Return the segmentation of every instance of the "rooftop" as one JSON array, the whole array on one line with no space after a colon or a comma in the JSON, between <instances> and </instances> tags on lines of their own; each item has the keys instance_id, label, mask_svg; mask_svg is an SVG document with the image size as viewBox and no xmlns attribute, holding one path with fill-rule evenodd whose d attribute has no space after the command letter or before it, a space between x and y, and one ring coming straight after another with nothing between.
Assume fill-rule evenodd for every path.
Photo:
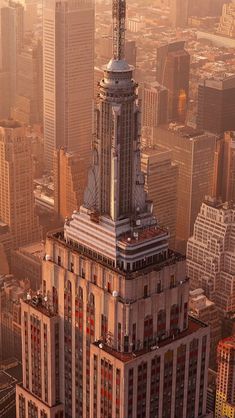
<instances>
[{"instance_id":1,"label":"rooftop","mask_svg":"<svg viewBox=\"0 0 235 418\"><path fill-rule=\"evenodd\" d=\"M160 236L168 236L168 231L165 229L155 226L152 226L138 230L138 232L134 233L129 232L121 236L119 239L120 242L130 245L136 244L138 242L151 240L153 238Z\"/></svg>"},{"instance_id":2,"label":"rooftop","mask_svg":"<svg viewBox=\"0 0 235 418\"><path fill-rule=\"evenodd\" d=\"M226 338L220 341L219 346L221 346L231 349L235 350L235 335L234 334L233 336Z\"/></svg>"},{"instance_id":3,"label":"rooftop","mask_svg":"<svg viewBox=\"0 0 235 418\"><path fill-rule=\"evenodd\" d=\"M167 129L172 132L174 132L180 136L184 138L195 138L203 135L205 133L201 130L199 130L194 128L190 126L184 125L177 123L169 123L171 124L167 125Z\"/></svg>"},{"instance_id":4,"label":"rooftop","mask_svg":"<svg viewBox=\"0 0 235 418\"><path fill-rule=\"evenodd\" d=\"M233 202L227 202L223 203L221 200L217 200L216 198L208 196L206 196L204 200L204 203L209 206L216 209L221 209L225 210L234 209L235 211L235 206Z\"/></svg>"},{"instance_id":5,"label":"rooftop","mask_svg":"<svg viewBox=\"0 0 235 418\"><path fill-rule=\"evenodd\" d=\"M89 259L94 260L99 264L103 265L111 270L112 270L124 275L126 279L132 279L137 277L142 274L146 274L152 271L159 271L165 267L185 260L185 256L172 250L168 250L168 254L166 259L160 260L159 262L151 264L145 267L140 268L136 271L131 272L127 272L122 270L117 267L114 267L107 263L103 260L95 258L90 253L85 247L81 248L75 243L71 242L66 242L64 235L64 231L65 230L61 229L47 234L49 235L46 236L50 239L55 240L62 245L78 253L82 254L83 257L87 257Z\"/></svg>"},{"instance_id":6,"label":"rooftop","mask_svg":"<svg viewBox=\"0 0 235 418\"><path fill-rule=\"evenodd\" d=\"M13 129L18 128L22 126L20 122L12 119L5 119L0 121L0 127L5 128L9 128Z\"/></svg>"},{"instance_id":7,"label":"rooftop","mask_svg":"<svg viewBox=\"0 0 235 418\"><path fill-rule=\"evenodd\" d=\"M35 257L38 259L42 260L45 254L44 247L44 243L41 241L40 241L21 247L17 250L26 255L27 255Z\"/></svg>"},{"instance_id":8,"label":"rooftop","mask_svg":"<svg viewBox=\"0 0 235 418\"><path fill-rule=\"evenodd\" d=\"M119 352L113 349L102 341L101 340L94 343L95 346L102 348L106 352L124 363L127 363L134 360L136 358L146 354L149 352L158 350L158 349L168 345L177 340L182 339L196 332L201 328L206 328L208 325L193 317L189 317L189 323L188 328L184 331L173 337L166 338L165 340L160 341L154 350L150 348L137 351L131 353L127 353ZM99 345L102 344L102 347Z\"/></svg>"},{"instance_id":9,"label":"rooftop","mask_svg":"<svg viewBox=\"0 0 235 418\"><path fill-rule=\"evenodd\" d=\"M1 413L8 409L9 405L15 397L15 384L22 382L22 366L17 360L13 359L7 363L0 363L0 409Z\"/></svg>"},{"instance_id":10,"label":"rooftop","mask_svg":"<svg viewBox=\"0 0 235 418\"><path fill-rule=\"evenodd\" d=\"M53 309L52 308L47 302L47 300L45 297L44 299L42 295L39 295L32 297L28 294L26 299L24 300L24 304L25 303L38 311L44 315L50 318L56 317L57 315Z\"/></svg>"}]
</instances>

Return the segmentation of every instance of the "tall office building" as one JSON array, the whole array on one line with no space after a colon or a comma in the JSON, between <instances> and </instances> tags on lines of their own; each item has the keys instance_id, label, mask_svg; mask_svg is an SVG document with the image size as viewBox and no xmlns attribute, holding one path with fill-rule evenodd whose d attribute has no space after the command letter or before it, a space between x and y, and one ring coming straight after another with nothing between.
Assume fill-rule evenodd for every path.
<instances>
[{"instance_id":1,"label":"tall office building","mask_svg":"<svg viewBox=\"0 0 235 418\"><path fill-rule=\"evenodd\" d=\"M155 146L151 148L146 148L142 150L141 159L141 168L145 176L145 189L149 198L153 203L153 212L157 219L159 224L169 229L170 237L169 244L171 249L175 248L176 231L177 209L178 172L178 166L172 162L172 153L169 149Z\"/></svg>"},{"instance_id":2,"label":"tall office building","mask_svg":"<svg viewBox=\"0 0 235 418\"><path fill-rule=\"evenodd\" d=\"M177 165L179 170L177 196L176 246L178 250L185 252L187 241L193 232L194 223L198 214L201 205L206 195L214 195L216 172L215 168L217 164L217 143L216 136L212 134L205 134L200 131L193 129L189 127L175 124L171 124L156 129L156 137L155 141L157 145L168 147L172 152L172 159Z\"/></svg>"},{"instance_id":3,"label":"tall office building","mask_svg":"<svg viewBox=\"0 0 235 418\"><path fill-rule=\"evenodd\" d=\"M159 83L167 88L169 93L168 106L168 115L170 121L177 121L184 122L186 118L189 92L190 57L189 53L185 49L185 41L176 41L171 43L158 47L157 52L157 61L156 78Z\"/></svg>"},{"instance_id":4,"label":"tall office building","mask_svg":"<svg viewBox=\"0 0 235 418\"><path fill-rule=\"evenodd\" d=\"M229 130L235 130L235 120L234 116L235 110L235 76L229 76L231 77L205 79L198 85L198 105L197 124L198 128L220 135Z\"/></svg>"},{"instance_id":5,"label":"tall office building","mask_svg":"<svg viewBox=\"0 0 235 418\"><path fill-rule=\"evenodd\" d=\"M229 417L233 418L235 415L235 336L224 339L220 342L218 348L218 371L217 376L216 399L215 418L220 418Z\"/></svg>"},{"instance_id":6,"label":"tall office building","mask_svg":"<svg viewBox=\"0 0 235 418\"><path fill-rule=\"evenodd\" d=\"M1 118L8 117L10 116L10 109L15 100L16 84L16 57L18 52L20 52L23 45L23 6L17 3L12 2L8 5L0 8L0 27L1 31L0 42L1 43L0 48L0 90L1 88L0 104Z\"/></svg>"},{"instance_id":7,"label":"tall office building","mask_svg":"<svg viewBox=\"0 0 235 418\"><path fill-rule=\"evenodd\" d=\"M25 47L17 57L17 69L16 92L15 102L11 112L12 118L21 122L27 125L42 124L43 120L43 80L42 69L43 65L42 60L42 44L41 40L38 40L30 46Z\"/></svg>"},{"instance_id":8,"label":"tall office building","mask_svg":"<svg viewBox=\"0 0 235 418\"><path fill-rule=\"evenodd\" d=\"M217 195L223 202L227 202L231 201L235 202L235 131L226 131L223 138L220 142L219 155L218 179L217 184Z\"/></svg>"},{"instance_id":9,"label":"tall office building","mask_svg":"<svg viewBox=\"0 0 235 418\"><path fill-rule=\"evenodd\" d=\"M24 410L27 418L31 409L36 414L44 412L48 417L63 416L62 409L67 418L77 417L148 418L155 416L167 418L176 414L180 417L195 418L206 414L206 397L209 333L209 328L197 320L188 318L188 281L185 274L185 262L183 257L168 250L168 232L159 227L151 212L151 204L146 200L143 175L140 170L139 112L136 97L136 85L132 76L132 69L124 58L125 0L113 0L114 54L104 71L96 115L96 133L93 146L94 156L93 166L90 172L84 204L65 225L64 230L48 236L46 247L46 258L43 268L43 296L23 302L23 347L26 353L23 365L23 386L17 386L17 417Z\"/></svg>"},{"instance_id":10,"label":"tall office building","mask_svg":"<svg viewBox=\"0 0 235 418\"><path fill-rule=\"evenodd\" d=\"M235 209L233 205L223 204L211 198L208 198L202 205L195 223L193 235L188 241L187 250L187 274L190 280L191 286L194 289L200 287L204 289L208 298L215 302L220 311L222 317L228 312L235 311L235 295L234 291L235 281L235 271L234 267L235 255L234 256L235 244L234 234L235 228Z\"/></svg>"},{"instance_id":11,"label":"tall office building","mask_svg":"<svg viewBox=\"0 0 235 418\"><path fill-rule=\"evenodd\" d=\"M171 16L171 22L174 27L183 27L187 26L188 22L189 10L189 0L171 0L171 4L170 8L171 12L170 18Z\"/></svg>"},{"instance_id":12,"label":"tall office building","mask_svg":"<svg viewBox=\"0 0 235 418\"><path fill-rule=\"evenodd\" d=\"M43 48L44 76L44 126L45 158L48 169L52 169L54 151L63 146L70 152L78 151L80 156L88 160L91 152L92 130L92 110L94 67L94 9L93 0L70 0L58 2L51 0L44 0L43 7Z\"/></svg>"},{"instance_id":13,"label":"tall office building","mask_svg":"<svg viewBox=\"0 0 235 418\"><path fill-rule=\"evenodd\" d=\"M168 123L168 90L157 82L153 82L151 83L144 83L140 86L139 91L139 98L141 101L141 117L142 135L141 142L142 146L152 146L154 142L154 132L156 127L160 125Z\"/></svg>"},{"instance_id":14,"label":"tall office building","mask_svg":"<svg viewBox=\"0 0 235 418\"><path fill-rule=\"evenodd\" d=\"M12 121L4 121L0 123L0 224L2 231L0 238L5 245L7 251L11 248L15 248L22 245L39 240L41 236L40 228L35 213L33 193L32 161L30 140L26 138L25 129L16 122Z\"/></svg>"}]
</instances>

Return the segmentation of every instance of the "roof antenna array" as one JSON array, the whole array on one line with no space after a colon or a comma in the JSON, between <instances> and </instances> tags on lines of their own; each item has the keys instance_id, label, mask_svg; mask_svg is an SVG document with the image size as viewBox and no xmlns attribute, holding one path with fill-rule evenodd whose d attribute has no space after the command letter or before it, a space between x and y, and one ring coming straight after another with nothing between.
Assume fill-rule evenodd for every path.
<instances>
[{"instance_id":1,"label":"roof antenna array","mask_svg":"<svg viewBox=\"0 0 235 418\"><path fill-rule=\"evenodd\" d=\"M126 0L113 0L112 12L113 20L113 58L116 60L120 60L124 59L125 55L125 33L126 11Z\"/></svg>"}]
</instances>

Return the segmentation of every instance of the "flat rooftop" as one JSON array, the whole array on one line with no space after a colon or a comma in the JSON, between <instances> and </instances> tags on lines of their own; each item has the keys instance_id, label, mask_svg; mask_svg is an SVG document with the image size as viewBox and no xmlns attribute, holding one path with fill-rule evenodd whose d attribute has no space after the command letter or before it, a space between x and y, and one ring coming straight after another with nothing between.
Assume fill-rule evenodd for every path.
<instances>
[{"instance_id":1,"label":"flat rooftop","mask_svg":"<svg viewBox=\"0 0 235 418\"><path fill-rule=\"evenodd\" d=\"M20 247L18 251L25 254L26 255L33 256L37 258L42 260L43 259L45 254L44 245L42 241L40 241L21 247Z\"/></svg>"},{"instance_id":2,"label":"flat rooftop","mask_svg":"<svg viewBox=\"0 0 235 418\"><path fill-rule=\"evenodd\" d=\"M21 127L23 125L20 122L12 119L3 119L5 120L0 120L0 127L4 128L8 128L13 129Z\"/></svg>"},{"instance_id":3,"label":"flat rooftop","mask_svg":"<svg viewBox=\"0 0 235 418\"><path fill-rule=\"evenodd\" d=\"M234 209L235 211L235 205L232 201L230 202L223 202L220 200L215 199L217 198L213 198L207 195L203 202L204 203L209 206L216 209L221 209L225 210Z\"/></svg>"},{"instance_id":4,"label":"flat rooftop","mask_svg":"<svg viewBox=\"0 0 235 418\"><path fill-rule=\"evenodd\" d=\"M161 237L168 236L168 231L165 229L155 226L151 226L146 228L146 227L141 230L138 229L138 232L134 233L129 232L121 236L118 240L119 241L123 243L131 245L150 240L156 237Z\"/></svg>"},{"instance_id":5,"label":"flat rooftop","mask_svg":"<svg viewBox=\"0 0 235 418\"><path fill-rule=\"evenodd\" d=\"M170 337L162 341L158 342L157 348L154 350L149 349L144 349L130 353L121 353L113 349L106 344L102 341L98 341L93 344L98 347L102 344L102 350L113 356L124 363L127 363L134 360L134 359L142 356L149 352L155 352L160 348L169 345L172 341L176 341L184 338L198 331L199 329L208 327L208 325L193 317L189 317L189 323L188 328L184 331L173 337Z\"/></svg>"},{"instance_id":6,"label":"flat rooftop","mask_svg":"<svg viewBox=\"0 0 235 418\"><path fill-rule=\"evenodd\" d=\"M24 303L25 303L44 315L50 318L56 317L58 315L50 308L45 300L40 294L39 296L35 296L28 299L24 299Z\"/></svg>"},{"instance_id":7,"label":"flat rooftop","mask_svg":"<svg viewBox=\"0 0 235 418\"><path fill-rule=\"evenodd\" d=\"M18 361L14 360L12 360L12 365L11 363L7 364L4 364L0 363L0 368L2 368L2 370L0 370L0 411L1 409L1 405L4 404L4 399L9 393L13 392L16 384L21 382L22 380L22 366Z\"/></svg>"},{"instance_id":8,"label":"flat rooftop","mask_svg":"<svg viewBox=\"0 0 235 418\"><path fill-rule=\"evenodd\" d=\"M64 229L60 229L53 232L49 232L47 235L48 239L54 240L65 247L69 248L70 250L80 254L84 257L93 261L108 268L113 271L115 271L124 276L128 280L134 279L140 275L148 273L152 271L159 271L165 267L185 260L185 256L179 253L172 250L168 249L168 253L166 259L163 260L156 263L150 264L148 266L144 266L136 271L128 272L117 267L114 267L109 264L104 262L105 261L93 257L90 253L85 250L85 248L81 249L76 243L69 242L67 243L64 237Z\"/></svg>"}]
</instances>

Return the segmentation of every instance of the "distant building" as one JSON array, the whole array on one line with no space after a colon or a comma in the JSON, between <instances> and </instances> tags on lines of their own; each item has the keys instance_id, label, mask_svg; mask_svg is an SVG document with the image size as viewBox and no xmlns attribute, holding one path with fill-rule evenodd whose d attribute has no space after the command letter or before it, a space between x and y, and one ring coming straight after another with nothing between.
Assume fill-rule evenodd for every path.
<instances>
[{"instance_id":1,"label":"distant building","mask_svg":"<svg viewBox=\"0 0 235 418\"><path fill-rule=\"evenodd\" d=\"M198 214L202 202L207 194L213 194L215 185L215 170L217 143L216 136L212 134L206 134L201 131L195 130L186 126L171 124L164 127L157 127L155 134L155 144L167 147L172 151L172 161L178 165L179 173L177 195L177 212L176 235L176 246L178 250L185 252L188 238L192 235L193 231L194 223Z\"/></svg>"},{"instance_id":2,"label":"distant building","mask_svg":"<svg viewBox=\"0 0 235 418\"><path fill-rule=\"evenodd\" d=\"M168 100L168 115L170 121L177 121L184 122L186 118L189 93L190 56L189 54L185 49L185 41L176 41L171 43L160 46L157 50L157 60L156 79L159 83L167 88L169 93Z\"/></svg>"},{"instance_id":3,"label":"distant building","mask_svg":"<svg viewBox=\"0 0 235 418\"><path fill-rule=\"evenodd\" d=\"M93 0L69 0L65 2L56 2L48 0L43 0L43 65L44 89L43 93L44 107L44 130L45 160L47 169L52 170L54 153L57 148L66 147L69 152L79 152L80 156L87 160L91 158L92 126L92 113L94 66L94 7Z\"/></svg>"},{"instance_id":4,"label":"distant building","mask_svg":"<svg viewBox=\"0 0 235 418\"><path fill-rule=\"evenodd\" d=\"M235 3L233 2L229 2L231 3L225 4L223 5L222 16L221 16L219 25L217 31L219 34L233 38L235 38Z\"/></svg>"},{"instance_id":5,"label":"distant building","mask_svg":"<svg viewBox=\"0 0 235 418\"><path fill-rule=\"evenodd\" d=\"M129 17L127 21L127 28L130 32L137 33L137 34L142 30L145 28L146 24L144 20L138 17Z\"/></svg>"},{"instance_id":6,"label":"distant building","mask_svg":"<svg viewBox=\"0 0 235 418\"><path fill-rule=\"evenodd\" d=\"M196 0L198 1L193 0L189 0L189 16L195 16L204 18L209 16L210 17L217 17L221 15L222 9L224 4L229 2L231 0Z\"/></svg>"},{"instance_id":7,"label":"distant building","mask_svg":"<svg viewBox=\"0 0 235 418\"><path fill-rule=\"evenodd\" d=\"M230 336L235 335L235 311L231 312L227 312L222 320L222 337L225 338Z\"/></svg>"},{"instance_id":8,"label":"distant building","mask_svg":"<svg viewBox=\"0 0 235 418\"><path fill-rule=\"evenodd\" d=\"M169 245L172 250L175 246L177 211L177 197L178 175L178 166L172 163L172 152L165 148L157 146L153 148L146 148L142 151L141 162L141 169L145 176L145 189L149 198L153 203L153 211L160 225L169 229L170 235Z\"/></svg>"},{"instance_id":9,"label":"distant building","mask_svg":"<svg viewBox=\"0 0 235 418\"><path fill-rule=\"evenodd\" d=\"M218 365L217 380L216 397L215 418L221 418L228 417L234 418L235 414L235 335L232 336L225 339L220 342L218 348Z\"/></svg>"},{"instance_id":10,"label":"distant building","mask_svg":"<svg viewBox=\"0 0 235 418\"><path fill-rule=\"evenodd\" d=\"M141 146L152 146L154 142L153 138L154 136L154 130L157 126L168 123L168 90L157 82L153 82L151 83L144 83L140 86L139 91L139 96L141 104L141 121L142 131Z\"/></svg>"},{"instance_id":11,"label":"distant building","mask_svg":"<svg viewBox=\"0 0 235 418\"><path fill-rule=\"evenodd\" d=\"M22 380L22 366L20 362L15 359L10 359L9 361L5 361L0 363L1 370L0 371L0 385L1 389L0 394L0 404L1 418L15 418L16 410L16 399L15 395L16 389L16 385L17 383L21 384Z\"/></svg>"},{"instance_id":12,"label":"distant building","mask_svg":"<svg viewBox=\"0 0 235 418\"><path fill-rule=\"evenodd\" d=\"M17 56L16 92L15 102L11 112L12 118L21 122L27 125L32 125L38 123L42 124L43 118L43 85L42 62L42 44L40 40L34 45L23 49Z\"/></svg>"},{"instance_id":13,"label":"distant building","mask_svg":"<svg viewBox=\"0 0 235 418\"><path fill-rule=\"evenodd\" d=\"M22 4L10 0L8 5L0 8L0 82L0 91L4 95L0 94L0 118L8 118L10 115L10 108L14 105L16 92L16 86L17 56L21 51L23 47L24 37L24 8Z\"/></svg>"},{"instance_id":14,"label":"distant building","mask_svg":"<svg viewBox=\"0 0 235 418\"><path fill-rule=\"evenodd\" d=\"M207 397L207 411L212 413L212 414L211 418L215 417L214 416L215 407L216 393L216 382L217 374L215 370L209 369L208 372L208 378Z\"/></svg>"},{"instance_id":15,"label":"distant building","mask_svg":"<svg viewBox=\"0 0 235 418\"><path fill-rule=\"evenodd\" d=\"M1 241L0 246L0 275L5 275L10 273L9 263L3 243ZM0 240L1 238L1 225L0 227Z\"/></svg>"},{"instance_id":16,"label":"distant building","mask_svg":"<svg viewBox=\"0 0 235 418\"><path fill-rule=\"evenodd\" d=\"M43 259L45 255L43 242L35 242L37 243L30 244L20 248L12 251L11 256L11 271L18 280L28 279L30 283L30 288L35 291L39 290L41 288L42 280L42 265Z\"/></svg>"},{"instance_id":17,"label":"distant building","mask_svg":"<svg viewBox=\"0 0 235 418\"><path fill-rule=\"evenodd\" d=\"M219 160L218 170L217 191L217 197L224 202L228 202L232 201L235 202L235 131L228 131L224 133L224 138L220 142L219 152L218 156Z\"/></svg>"},{"instance_id":18,"label":"distant building","mask_svg":"<svg viewBox=\"0 0 235 418\"><path fill-rule=\"evenodd\" d=\"M192 291L190 291L189 302L189 309L190 315L194 316L204 322L210 325L210 367L214 370L216 370L217 346L221 338L221 322L218 309L215 303L208 299L204 293L204 290L199 288Z\"/></svg>"},{"instance_id":19,"label":"distant building","mask_svg":"<svg viewBox=\"0 0 235 418\"><path fill-rule=\"evenodd\" d=\"M171 22L174 27L183 27L187 26L188 22L189 10L189 0L172 0L170 8L171 12Z\"/></svg>"},{"instance_id":20,"label":"distant building","mask_svg":"<svg viewBox=\"0 0 235 418\"><path fill-rule=\"evenodd\" d=\"M112 36L103 36L98 42L97 49L96 53L97 51L98 58L102 60L104 64L106 64L112 54L113 43ZM137 50L136 43L134 40L126 40L125 43L125 48L126 50L125 55L127 62L135 67L136 67L137 54ZM102 77L100 77L99 82L101 78Z\"/></svg>"},{"instance_id":21,"label":"distant building","mask_svg":"<svg viewBox=\"0 0 235 418\"><path fill-rule=\"evenodd\" d=\"M33 32L38 21L38 4L36 0L25 0L25 4L24 21L25 31L29 31Z\"/></svg>"},{"instance_id":22,"label":"distant building","mask_svg":"<svg viewBox=\"0 0 235 418\"><path fill-rule=\"evenodd\" d=\"M26 131L19 123L11 120L12 121L4 121L0 122L0 212L0 227L2 230L3 241L2 242L0 233L0 242L4 243L7 251L9 250L41 239L41 230L39 226L38 219L35 214L33 191L33 173L31 149L30 141L26 137Z\"/></svg>"},{"instance_id":23,"label":"distant building","mask_svg":"<svg viewBox=\"0 0 235 418\"><path fill-rule=\"evenodd\" d=\"M11 358L18 358L20 361L22 357L21 336L21 310L20 299L27 294L26 293L29 288L29 281L16 281L12 275L7 275L5 276L0 276L0 359L3 360Z\"/></svg>"},{"instance_id":24,"label":"distant building","mask_svg":"<svg viewBox=\"0 0 235 418\"><path fill-rule=\"evenodd\" d=\"M234 291L235 281L235 207L231 204L223 204L211 198L207 198L202 204L200 211L195 222L193 236L188 240L187 251L187 274L190 280L192 289L203 288L207 297L213 301L219 309L223 317L226 313L235 311L235 295Z\"/></svg>"},{"instance_id":25,"label":"distant building","mask_svg":"<svg viewBox=\"0 0 235 418\"><path fill-rule=\"evenodd\" d=\"M84 191L87 181L87 171L83 169L87 166L87 162L80 158L79 153L67 153L64 149L60 149L55 153L54 170L55 203L54 209L60 216L63 220L67 217L71 217L74 211L79 209L83 201L84 195Z\"/></svg>"},{"instance_id":26,"label":"distant building","mask_svg":"<svg viewBox=\"0 0 235 418\"><path fill-rule=\"evenodd\" d=\"M232 76L224 78L216 78L206 79L199 83L198 90L198 103L197 126L199 128L216 134L223 135L225 131L231 130L231 131L235 130L235 120L234 116L235 112L235 76Z\"/></svg>"}]
</instances>

